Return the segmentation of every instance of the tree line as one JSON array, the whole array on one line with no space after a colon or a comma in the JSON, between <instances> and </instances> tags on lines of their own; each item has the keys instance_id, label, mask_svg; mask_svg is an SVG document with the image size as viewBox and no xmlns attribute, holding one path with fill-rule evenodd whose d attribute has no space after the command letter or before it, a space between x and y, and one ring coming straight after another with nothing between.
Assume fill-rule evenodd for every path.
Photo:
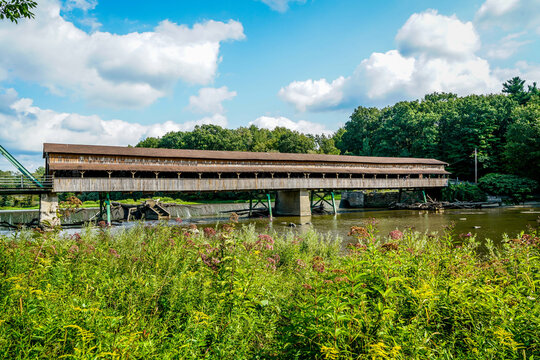
<instances>
[{"instance_id":1,"label":"tree line","mask_svg":"<svg viewBox=\"0 0 540 360\"><path fill-rule=\"evenodd\" d=\"M449 93L430 93L420 100L404 101L382 108L358 106L344 126L331 136L305 134L279 127L272 130L262 129L255 126L227 129L214 125L197 126L193 131L170 132L160 138L150 137L138 143L137 147L270 152L339 154L348 155L438 158L449 163L448 170L461 179L472 179L474 175L474 151L477 149L479 176L491 173L508 173L540 180L540 92L535 84L526 88L524 80L514 77L504 83L501 94L459 96Z\"/></svg>"}]
</instances>

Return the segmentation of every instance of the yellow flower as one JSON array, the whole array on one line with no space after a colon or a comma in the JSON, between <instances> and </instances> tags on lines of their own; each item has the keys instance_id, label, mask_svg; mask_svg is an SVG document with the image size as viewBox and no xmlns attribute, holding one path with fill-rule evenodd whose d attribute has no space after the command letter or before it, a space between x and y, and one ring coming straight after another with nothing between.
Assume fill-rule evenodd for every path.
<instances>
[{"instance_id":1,"label":"yellow flower","mask_svg":"<svg viewBox=\"0 0 540 360\"><path fill-rule=\"evenodd\" d=\"M336 349L332 347L327 347L323 345L321 348L321 352L324 356L325 359L337 359L339 354L339 351Z\"/></svg>"}]
</instances>

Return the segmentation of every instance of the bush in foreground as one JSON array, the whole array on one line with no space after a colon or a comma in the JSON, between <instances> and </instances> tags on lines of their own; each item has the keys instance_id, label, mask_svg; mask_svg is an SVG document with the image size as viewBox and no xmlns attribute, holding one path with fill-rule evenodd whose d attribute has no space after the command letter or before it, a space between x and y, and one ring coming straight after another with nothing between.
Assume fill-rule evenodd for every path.
<instances>
[{"instance_id":1,"label":"bush in foreground","mask_svg":"<svg viewBox=\"0 0 540 360\"><path fill-rule=\"evenodd\" d=\"M241 359L248 358L271 359L351 358L370 359L452 358L475 359L530 359L540 357L540 308L537 289L540 279L539 239L535 231L508 240L498 249L487 243L487 251L481 254L473 237L454 238L449 231L438 237L396 230L385 236L377 236L373 224L351 228L352 244L345 249L338 242L312 232L301 235L256 234L253 228L229 224L214 228L140 225L128 230L87 228L73 236L27 232L0 238L0 358L147 359Z\"/></svg>"}]
</instances>

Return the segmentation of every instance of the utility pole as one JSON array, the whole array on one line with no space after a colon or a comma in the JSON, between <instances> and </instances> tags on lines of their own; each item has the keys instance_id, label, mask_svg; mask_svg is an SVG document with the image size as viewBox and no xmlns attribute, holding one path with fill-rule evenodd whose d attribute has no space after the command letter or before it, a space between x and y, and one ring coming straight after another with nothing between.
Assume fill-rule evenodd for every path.
<instances>
[{"instance_id":1,"label":"utility pole","mask_svg":"<svg viewBox=\"0 0 540 360\"><path fill-rule=\"evenodd\" d=\"M477 184L477 174L478 176L477 167L477 149L476 147L474 152L475 166L475 184Z\"/></svg>"}]
</instances>

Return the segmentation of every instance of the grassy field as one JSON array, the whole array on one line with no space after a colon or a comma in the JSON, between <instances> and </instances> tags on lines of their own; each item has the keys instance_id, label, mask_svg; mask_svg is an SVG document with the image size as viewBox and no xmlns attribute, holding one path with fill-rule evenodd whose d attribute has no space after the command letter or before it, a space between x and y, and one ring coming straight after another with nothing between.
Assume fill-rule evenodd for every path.
<instances>
[{"instance_id":1,"label":"grassy field","mask_svg":"<svg viewBox=\"0 0 540 360\"><path fill-rule=\"evenodd\" d=\"M403 229L379 235L373 222L350 229L357 242L345 250L338 241L314 232L279 236L274 233L257 234L254 229L232 222L211 229L182 226L140 226L130 229L87 228L72 236L59 233L22 232L15 236L0 236L0 359L13 359L365 359L540 359L540 305L537 288L540 284L540 241L534 229L515 239L506 239L501 249L487 243L487 250L479 254L476 239L454 237L450 228L438 238Z\"/></svg>"}]
</instances>

